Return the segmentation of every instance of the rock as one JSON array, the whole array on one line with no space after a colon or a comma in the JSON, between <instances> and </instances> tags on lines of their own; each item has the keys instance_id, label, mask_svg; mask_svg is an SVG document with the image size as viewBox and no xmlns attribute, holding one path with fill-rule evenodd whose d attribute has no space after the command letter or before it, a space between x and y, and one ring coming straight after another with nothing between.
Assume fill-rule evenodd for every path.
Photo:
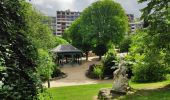
<instances>
[{"instance_id":1,"label":"rock","mask_svg":"<svg viewBox=\"0 0 170 100\"><path fill-rule=\"evenodd\" d=\"M112 98L111 92L110 94L111 89L104 88L106 89L100 89L98 95L98 100L111 100Z\"/></svg>"}]
</instances>

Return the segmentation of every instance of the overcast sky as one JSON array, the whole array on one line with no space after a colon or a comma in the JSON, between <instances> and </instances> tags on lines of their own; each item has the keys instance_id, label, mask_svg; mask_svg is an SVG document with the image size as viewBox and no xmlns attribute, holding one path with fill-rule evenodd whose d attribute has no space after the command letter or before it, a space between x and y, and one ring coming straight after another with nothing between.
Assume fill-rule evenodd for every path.
<instances>
[{"instance_id":1,"label":"overcast sky","mask_svg":"<svg viewBox=\"0 0 170 100\"><path fill-rule=\"evenodd\" d=\"M56 11L59 10L65 10L69 9L75 11L83 11L83 9L87 7L92 3L98 0L31 0L30 2L39 10L43 13L49 16L56 16ZM135 15L135 17L140 17L141 13L140 13L139 9L143 8L146 4L139 4L138 5L137 0L114 0L117 2L121 4L124 9L125 9L126 13L130 13Z\"/></svg>"}]
</instances>

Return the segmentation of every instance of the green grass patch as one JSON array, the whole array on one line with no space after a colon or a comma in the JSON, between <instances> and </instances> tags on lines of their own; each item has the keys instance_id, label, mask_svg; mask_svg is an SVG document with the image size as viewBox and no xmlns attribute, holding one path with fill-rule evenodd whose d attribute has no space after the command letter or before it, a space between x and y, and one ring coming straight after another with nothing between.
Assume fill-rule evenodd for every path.
<instances>
[{"instance_id":1,"label":"green grass patch","mask_svg":"<svg viewBox=\"0 0 170 100\"><path fill-rule=\"evenodd\" d=\"M104 88L111 88L112 86L112 84L90 84L92 85L87 85L71 86L61 87L51 88L47 90L48 94L46 92L47 96L46 94L45 98L42 98L42 94L40 97L41 100L93 100L94 96L96 96L99 90L99 89ZM51 99L50 97L51 95Z\"/></svg>"},{"instance_id":2,"label":"green grass patch","mask_svg":"<svg viewBox=\"0 0 170 100\"><path fill-rule=\"evenodd\" d=\"M104 88L111 88L112 86L112 84L89 84L91 85L87 85L71 86L59 87L47 89L47 93L43 93L46 94L43 98L43 94L40 95L40 99L43 100L93 100L94 97L97 96L99 89ZM135 89L135 92L131 94L126 95L115 99L118 100L170 100L170 86L167 86L170 84L170 80L166 80L166 81L151 83L136 83L130 82L130 86Z\"/></svg>"},{"instance_id":3,"label":"green grass patch","mask_svg":"<svg viewBox=\"0 0 170 100\"><path fill-rule=\"evenodd\" d=\"M149 83L139 83L129 82L130 86L135 89L150 89L161 88L169 84L170 84L170 79L168 80L159 82Z\"/></svg>"},{"instance_id":4,"label":"green grass patch","mask_svg":"<svg viewBox=\"0 0 170 100\"><path fill-rule=\"evenodd\" d=\"M143 90L139 90L132 94L131 94L117 98L117 100L170 100L170 89L166 87L166 88L157 89Z\"/></svg>"}]
</instances>

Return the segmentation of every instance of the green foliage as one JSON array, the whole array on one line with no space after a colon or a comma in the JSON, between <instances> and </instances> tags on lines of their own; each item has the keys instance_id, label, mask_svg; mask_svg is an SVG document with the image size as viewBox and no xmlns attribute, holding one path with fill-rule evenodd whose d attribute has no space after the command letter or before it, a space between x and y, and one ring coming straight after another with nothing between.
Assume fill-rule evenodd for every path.
<instances>
[{"instance_id":1,"label":"green foliage","mask_svg":"<svg viewBox=\"0 0 170 100\"><path fill-rule=\"evenodd\" d=\"M3 84L1 89L0 90L0 98L3 100L17 100L15 99L22 100L29 99L31 100L36 99L39 91L42 87L42 86L39 82L39 80L36 73L36 68L38 64L38 55L36 46L34 45L28 37L28 32L29 28L27 26L28 24L25 19L24 19L26 6L22 4L26 2L23 0L2 0L4 1L0 1L0 13L1 11L0 18L0 33L1 31L0 38L0 55L1 69L0 76L2 84Z\"/></svg>"},{"instance_id":2,"label":"green foliage","mask_svg":"<svg viewBox=\"0 0 170 100\"><path fill-rule=\"evenodd\" d=\"M117 60L116 54L114 50L115 49L110 49L105 55L104 60L103 58L102 62L104 69L104 74L103 72L104 76L106 76L112 78L113 76L113 72L114 72L116 68L115 69Z\"/></svg>"},{"instance_id":3,"label":"green foliage","mask_svg":"<svg viewBox=\"0 0 170 100\"><path fill-rule=\"evenodd\" d=\"M103 77L103 72L104 70L102 65L97 65L94 64L90 65L88 70L86 74L89 78L96 79L102 79Z\"/></svg>"},{"instance_id":4,"label":"green foliage","mask_svg":"<svg viewBox=\"0 0 170 100\"><path fill-rule=\"evenodd\" d=\"M131 54L129 54L133 57L130 57L133 62L133 67L134 81L140 82L144 82L157 81L164 79L167 72L168 66L169 68L170 59L169 55L170 55L169 49L170 39L170 26L170 11L169 4L170 2L167 0L156 0L158 1L152 0L139 0L140 3L146 2L148 3L147 6L143 9L142 10L143 13L141 18L146 22L148 23L147 30L148 31L144 31L133 37L133 40L132 45L130 49L131 50Z\"/></svg>"},{"instance_id":5,"label":"green foliage","mask_svg":"<svg viewBox=\"0 0 170 100\"><path fill-rule=\"evenodd\" d=\"M55 39L55 46L57 46L61 44L68 44L68 42L64 39L56 36Z\"/></svg>"},{"instance_id":6,"label":"green foliage","mask_svg":"<svg viewBox=\"0 0 170 100\"><path fill-rule=\"evenodd\" d=\"M120 48L120 52L129 52L129 50L131 42L131 36L128 36L124 38L124 40L120 43L119 48Z\"/></svg>"},{"instance_id":7,"label":"green foliage","mask_svg":"<svg viewBox=\"0 0 170 100\"><path fill-rule=\"evenodd\" d=\"M31 41L35 44L37 48L41 48L45 50L48 50L53 48L56 46L55 39L56 41L55 37L54 37L52 32L48 26L44 21L49 19L43 15L39 12L37 10L33 9L32 5L28 3L22 3L23 6L26 6L24 13L25 14L24 18L27 23L28 31L28 39L29 37Z\"/></svg>"},{"instance_id":8,"label":"green foliage","mask_svg":"<svg viewBox=\"0 0 170 100\"><path fill-rule=\"evenodd\" d=\"M91 34L92 40L94 43L95 44L106 44L110 42L115 43L115 44L120 42L123 38L126 31L127 31L128 23L127 17L122 7L117 3L111 0L101 0L94 3L83 11L81 15L82 18L81 19L83 24L86 26L81 28L85 28L85 30Z\"/></svg>"},{"instance_id":9,"label":"green foliage","mask_svg":"<svg viewBox=\"0 0 170 100\"><path fill-rule=\"evenodd\" d=\"M93 51L95 54L99 56L99 61L101 59L101 55L102 56L108 51L106 45L102 44L100 44L96 46Z\"/></svg>"},{"instance_id":10,"label":"green foliage","mask_svg":"<svg viewBox=\"0 0 170 100\"><path fill-rule=\"evenodd\" d=\"M133 76L133 81L138 82L148 82L159 81L165 79L165 75L167 74L167 70L168 66L165 62L164 60L166 57L166 52L163 50L159 51L152 48L148 48L147 45L150 38L147 33L143 31L141 32L139 31L132 39L132 44L130 50L130 54L128 58L129 61L133 62L132 65L132 70L134 77Z\"/></svg>"},{"instance_id":11,"label":"green foliage","mask_svg":"<svg viewBox=\"0 0 170 100\"><path fill-rule=\"evenodd\" d=\"M107 47L107 49L101 52L95 52L96 54L101 56L101 55L105 54L108 48L108 44L116 44L120 42L123 39L124 35L127 31L128 26L128 22L127 17L122 7L117 3L111 0L99 0L88 7L82 12L80 17L75 21L72 24L65 32L64 34L64 38L72 44L77 47L82 49L87 55L89 51L102 44L105 47Z\"/></svg>"},{"instance_id":12,"label":"green foliage","mask_svg":"<svg viewBox=\"0 0 170 100\"><path fill-rule=\"evenodd\" d=\"M37 69L38 74L40 75L42 80L45 81L46 81L50 78L51 78L52 73L53 75L54 64L55 66L54 62L53 62L51 57L48 53L48 52L42 49L40 49L38 50L39 56L39 65Z\"/></svg>"},{"instance_id":13,"label":"green foliage","mask_svg":"<svg viewBox=\"0 0 170 100\"><path fill-rule=\"evenodd\" d=\"M133 68L133 75L134 73L133 81L138 82L151 82L160 81L165 79L165 75L167 74L166 71L166 67L157 62L151 62L153 63L147 62L142 62L142 60L140 64L139 62L134 65Z\"/></svg>"},{"instance_id":14,"label":"green foliage","mask_svg":"<svg viewBox=\"0 0 170 100\"><path fill-rule=\"evenodd\" d=\"M103 73L103 66L101 65L95 65L93 72L93 74L99 78L100 79L102 79Z\"/></svg>"}]
</instances>

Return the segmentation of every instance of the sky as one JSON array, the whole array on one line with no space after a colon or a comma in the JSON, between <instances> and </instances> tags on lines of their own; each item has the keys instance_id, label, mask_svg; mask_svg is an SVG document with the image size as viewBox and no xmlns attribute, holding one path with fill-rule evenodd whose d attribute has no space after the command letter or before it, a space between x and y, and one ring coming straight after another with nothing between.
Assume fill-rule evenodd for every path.
<instances>
[{"instance_id":1,"label":"sky","mask_svg":"<svg viewBox=\"0 0 170 100\"><path fill-rule=\"evenodd\" d=\"M40 11L46 15L51 16L56 16L56 11L59 10L66 10L70 9L72 11L83 11L83 9L84 9L94 2L98 0L32 0L30 1L35 7L36 8ZM136 18L139 18L141 14L139 10L146 6L146 4L139 4L138 5L137 0L114 0L119 3L120 3L126 12L127 13L134 14Z\"/></svg>"}]
</instances>

